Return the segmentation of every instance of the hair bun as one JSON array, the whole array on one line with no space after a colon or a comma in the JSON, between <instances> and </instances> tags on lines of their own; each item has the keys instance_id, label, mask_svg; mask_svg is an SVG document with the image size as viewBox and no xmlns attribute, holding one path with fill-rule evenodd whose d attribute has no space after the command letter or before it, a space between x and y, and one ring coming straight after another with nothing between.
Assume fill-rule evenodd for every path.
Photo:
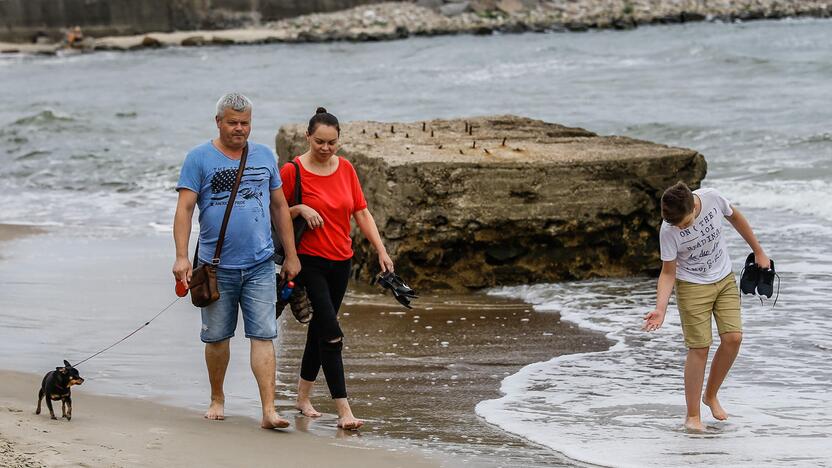
<instances>
[{"instance_id":1,"label":"hair bun","mask_svg":"<svg viewBox=\"0 0 832 468\"><path fill-rule=\"evenodd\" d=\"M326 109L323 107L318 107L316 111L316 114L328 113Z\"/></svg>"}]
</instances>

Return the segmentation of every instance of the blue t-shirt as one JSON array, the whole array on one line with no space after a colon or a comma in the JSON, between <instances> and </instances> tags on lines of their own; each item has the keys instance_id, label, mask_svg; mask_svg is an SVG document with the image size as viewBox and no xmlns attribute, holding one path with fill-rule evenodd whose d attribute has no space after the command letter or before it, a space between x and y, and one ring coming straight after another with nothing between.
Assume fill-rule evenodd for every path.
<instances>
[{"instance_id":1,"label":"blue t-shirt","mask_svg":"<svg viewBox=\"0 0 832 468\"><path fill-rule=\"evenodd\" d=\"M270 191L281 188L281 179L277 171L275 156L267 146L250 142L246 165L227 227L220 263L220 267L240 269L251 267L270 258L275 253L271 236ZM199 260L208 264L213 257L223 218L239 166L239 161L228 158L209 141L194 148L187 154L180 173L177 190L188 189L198 194L199 222Z\"/></svg>"}]
</instances>

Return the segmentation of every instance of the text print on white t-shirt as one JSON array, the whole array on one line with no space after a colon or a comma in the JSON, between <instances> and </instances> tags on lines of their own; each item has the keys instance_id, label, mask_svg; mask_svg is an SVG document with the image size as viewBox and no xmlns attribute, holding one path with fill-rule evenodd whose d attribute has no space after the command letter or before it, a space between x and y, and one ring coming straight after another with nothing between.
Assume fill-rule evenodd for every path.
<instances>
[{"instance_id":1,"label":"text print on white t-shirt","mask_svg":"<svg viewBox=\"0 0 832 468\"><path fill-rule=\"evenodd\" d=\"M690 271L705 272L711 269L714 264L721 258L723 252L720 248L720 231L719 227L714 225L713 221L718 213L718 208L714 207L697 222L688 228L680 230L681 244L689 254L687 268Z\"/></svg>"},{"instance_id":2,"label":"text print on white t-shirt","mask_svg":"<svg viewBox=\"0 0 832 468\"><path fill-rule=\"evenodd\" d=\"M693 192L699 199L702 210L691 226L682 229L663 222L660 235L662 261L677 261L677 279L702 284L711 283L719 280L731 273L730 261L721 238L723 218L733 213L728 201L713 189L700 189Z\"/></svg>"}]
</instances>

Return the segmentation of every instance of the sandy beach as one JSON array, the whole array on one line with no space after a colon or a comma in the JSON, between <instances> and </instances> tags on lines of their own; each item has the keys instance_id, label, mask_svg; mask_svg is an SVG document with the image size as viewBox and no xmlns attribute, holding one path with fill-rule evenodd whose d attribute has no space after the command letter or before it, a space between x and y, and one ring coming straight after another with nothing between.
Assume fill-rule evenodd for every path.
<instances>
[{"instance_id":1,"label":"sandy beach","mask_svg":"<svg viewBox=\"0 0 832 468\"><path fill-rule=\"evenodd\" d=\"M45 232L43 229L37 227L31 226L8 224L0 224L0 242L3 242L13 240L17 238Z\"/></svg>"},{"instance_id":2,"label":"sandy beach","mask_svg":"<svg viewBox=\"0 0 832 468\"><path fill-rule=\"evenodd\" d=\"M65 466L268 466L328 466L336 462L342 466L386 467L391 466L438 466L437 462L412 454L369 447L356 438L328 440L295 430L275 431L259 429L255 420L243 417L230 418L220 422L205 420L199 412L134 399L118 398L89 394L79 387L73 392L73 421L51 420L45 407L41 415L34 415L34 407L40 376L3 370L0 377L0 465L10 467Z\"/></svg>"},{"instance_id":3,"label":"sandy beach","mask_svg":"<svg viewBox=\"0 0 832 468\"><path fill-rule=\"evenodd\" d=\"M110 397L88 392L84 385L73 389L73 420L50 420L45 404L41 415L34 415L34 409L42 375L3 370L0 374L0 466L13 468L55 466L250 466L270 466L279 463L286 466L316 466L338 464L344 466L438 466L438 462L399 448L385 449L371 446L346 431L334 429L334 436L327 439L306 433L296 421L291 429L280 431L259 429L257 419L241 416L231 416L220 422L205 420L199 411L154 403L147 395L139 395L135 398ZM45 232L39 228L17 225L0 225L0 241L5 253L13 240ZM60 417L60 402L55 402L55 412ZM5 314L0 313L0 320L7 323ZM216 437L221 437L223 443L214 443ZM7 355L3 364L10 363Z\"/></svg>"},{"instance_id":4,"label":"sandy beach","mask_svg":"<svg viewBox=\"0 0 832 468\"><path fill-rule=\"evenodd\" d=\"M65 358L75 362L121 337L140 324L152 308L170 301L168 235L96 239L50 230L45 235L17 237L1 245L12 255L0 263L0 317L4 325L0 338L0 370L0 405L0 445L5 466L75 466L79 464L118 466L234 466L234 460L244 460L247 465L268 464L281 449L302 448L287 453L290 467L338 463L350 466L449 466L462 461L472 466L497 466L507 461L524 466L572 466L570 461L549 450L516 437L484 422L473 410L478 401L499 397L500 381L524 365L568 353L606 349L608 340L559 320L557 314L539 314L520 301L476 295L424 294L410 311L369 285L355 284L342 309L342 326L346 334L345 365L353 410L368 423L360 433L347 433L335 427L334 410L321 375L313 402L325 415L317 420L298 416L292 404L306 329L287 314L280 319L281 331L276 343L278 363L276 406L292 423L289 430L276 434L258 428L256 390L248 366L247 345L240 330L232 342L232 360L227 379L227 421L212 424L202 418L206 381L197 333L198 319L189 303L181 302L132 338L82 366L81 373L88 381L73 390L73 421L50 421L46 414L33 415L40 376ZM129 283L139 290L132 304L116 308ZM201 436L220 435L229 447L201 443ZM53 268L26 282L33 269L50 262ZM112 272L131 264L132 274ZM2 228L7 238L21 228ZM108 277L112 287L101 289Z\"/></svg>"}]
</instances>

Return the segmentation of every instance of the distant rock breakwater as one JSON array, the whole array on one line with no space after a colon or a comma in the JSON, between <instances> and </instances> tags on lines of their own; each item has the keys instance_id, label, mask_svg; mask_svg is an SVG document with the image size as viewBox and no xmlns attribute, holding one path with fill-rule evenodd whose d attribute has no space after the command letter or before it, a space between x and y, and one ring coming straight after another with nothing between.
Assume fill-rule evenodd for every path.
<instances>
[{"instance_id":1,"label":"distant rock breakwater","mask_svg":"<svg viewBox=\"0 0 832 468\"><path fill-rule=\"evenodd\" d=\"M336 12L311 14L269 23L252 22L247 27L214 31L187 31L92 38L88 38L78 46L83 50L126 50L172 46L255 44L278 42L381 41L410 37L458 34L478 34L562 31L583 31L591 29L628 29L647 24L680 23L695 21L741 21L804 16L826 18L832 16L832 0L574 0L570 1L536 0L467 0L461 1L419 0L415 2L391 2L360 6ZM15 44L0 44L0 52L17 52L53 53L62 48L60 44L25 45Z\"/></svg>"}]
</instances>

